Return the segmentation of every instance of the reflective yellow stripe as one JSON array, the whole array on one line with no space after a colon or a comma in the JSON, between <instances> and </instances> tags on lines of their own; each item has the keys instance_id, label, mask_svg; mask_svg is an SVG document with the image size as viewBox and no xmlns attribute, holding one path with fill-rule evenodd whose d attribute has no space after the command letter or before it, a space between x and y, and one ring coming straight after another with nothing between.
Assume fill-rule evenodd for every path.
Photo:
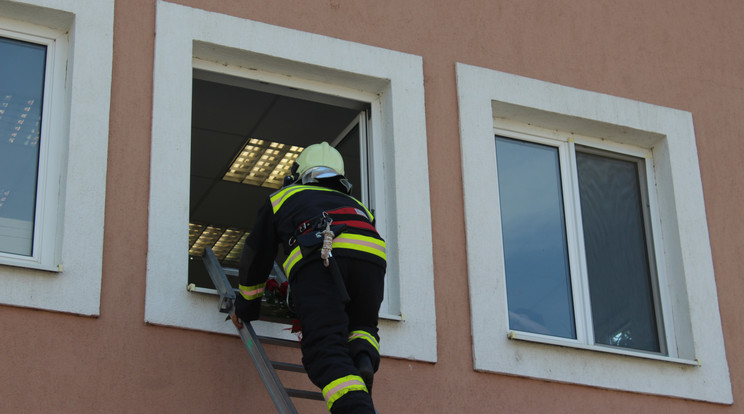
<instances>
[{"instance_id":1,"label":"reflective yellow stripe","mask_svg":"<svg viewBox=\"0 0 744 414\"><path fill-rule=\"evenodd\" d=\"M365 252L376 255L386 261L386 246L384 241L372 237L354 234L344 233L334 239L332 247L335 248L346 248Z\"/></svg>"},{"instance_id":2,"label":"reflective yellow stripe","mask_svg":"<svg viewBox=\"0 0 744 414\"><path fill-rule=\"evenodd\" d=\"M289 186L271 195L270 199L272 206L273 212L276 214L279 209L286 200L291 196L297 192L301 191L306 190L308 186Z\"/></svg>"},{"instance_id":3,"label":"reflective yellow stripe","mask_svg":"<svg viewBox=\"0 0 744 414\"><path fill-rule=\"evenodd\" d=\"M336 238L333 243L332 248L347 249L365 252L378 256L386 261L386 252L385 241L371 237L360 235L344 233ZM291 275L291 270L303 257L299 246L296 246L282 265L286 275Z\"/></svg>"},{"instance_id":4,"label":"reflective yellow stripe","mask_svg":"<svg viewBox=\"0 0 744 414\"><path fill-rule=\"evenodd\" d=\"M348 341L349 342L356 339L361 339L365 340L371 344L375 348L378 353L380 353L379 344L377 340L372 335L365 331L359 330L355 331L352 331L349 336Z\"/></svg>"},{"instance_id":5,"label":"reflective yellow stripe","mask_svg":"<svg viewBox=\"0 0 744 414\"><path fill-rule=\"evenodd\" d=\"M308 190L312 190L334 192L338 191L318 186L298 185L292 185L276 192L270 196L273 211L275 215L279 209L287 199L288 199L293 195L301 191ZM373 222L374 218L371 212L360 202L353 197L349 196L348 197L354 200L367 214L370 221Z\"/></svg>"},{"instance_id":6,"label":"reflective yellow stripe","mask_svg":"<svg viewBox=\"0 0 744 414\"><path fill-rule=\"evenodd\" d=\"M323 388L322 392L328 408L330 410L334 402L347 393L353 391L361 391L368 392L362 378L355 375L348 375L332 382Z\"/></svg>"},{"instance_id":7,"label":"reflective yellow stripe","mask_svg":"<svg viewBox=\"0 0 744 414\"><path fill-rule=\"evenodd\" d=\"M250 286L239 285L238 288L241 295L247 300L251 300L259 298L263 296L264 288L264 283L256 285Z\"/></svg>"},{"instance_id":8,"label":"reflective yellow stripe","mask_svg":"<svg viewBox=\"0 0 744 414\"><path fill-rule=\"evenodd\" d=\"M290 254L283 264L283 268L286 275L289 276L292 268L302 259L302 255L301 251L300 246L297 246Z\"/></svg>"}]
</instances>

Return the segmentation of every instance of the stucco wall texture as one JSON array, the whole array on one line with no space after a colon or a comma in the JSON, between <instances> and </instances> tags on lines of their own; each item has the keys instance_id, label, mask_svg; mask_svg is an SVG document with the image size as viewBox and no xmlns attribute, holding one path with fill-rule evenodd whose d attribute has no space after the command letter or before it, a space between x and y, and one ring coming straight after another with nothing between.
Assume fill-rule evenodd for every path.
<instances>
[{"instance_id":1,"label":"stucco wall texture","mask_svg":"<svg viewBox=\"0 0 744 414\"><path fill-rule=\"evenodd\" d=\"M744 3L733 0L706 2L687 0L626 1L582 0L547 2L539 0L379 0L372 2L339 0L181 0L178 4L422 56L424 68L436 299L438 362L434 364L385 358L375 380L374 397L380 413L731 413L744 411L744 360L739 352L744 346L744 279L744 209L744 169L739 167L744 151L744 52ZM688 111L693 114L724 335L734 397L733 406L586 387L473 371L455 70L456 61L574 87ZM0 413L146 413L276 412L239 338L149 325L144 323L151 123L156 0L118 0L115 6L114 46L101 305L100 317L92 318L0 305ZM297 401L301 413L327 413L323 403ZM298 360L298 352L268 347L270 354Z\"/></svg>"}]
</instances>

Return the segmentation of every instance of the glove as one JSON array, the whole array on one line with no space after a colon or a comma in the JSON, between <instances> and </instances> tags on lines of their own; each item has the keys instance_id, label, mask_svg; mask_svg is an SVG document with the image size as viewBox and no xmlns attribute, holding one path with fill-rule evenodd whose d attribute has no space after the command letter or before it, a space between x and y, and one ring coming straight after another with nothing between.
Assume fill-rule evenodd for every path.
<instances>
[{"instance_id":1,"label":"glove","mask_svg":"<svg viewBox=\"0 0 744 414\"><path fill-rule=\"evenodd\" d=\"M253 300L246 300L242 295L238 294L235 301L235 313L239 318L245 322L248 322L259 319L260 314L261 302L261 297Z\"/></svg>"}]
</instances>

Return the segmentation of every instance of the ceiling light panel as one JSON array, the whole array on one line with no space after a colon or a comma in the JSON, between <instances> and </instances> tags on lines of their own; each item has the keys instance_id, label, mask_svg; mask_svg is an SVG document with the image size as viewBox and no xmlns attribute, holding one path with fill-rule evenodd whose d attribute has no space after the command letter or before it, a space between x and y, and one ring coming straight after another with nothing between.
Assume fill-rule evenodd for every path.
<instances>
[{"instance_id":1,"label":"ceiling light panel","mask_svg":"<svg viewBox=\"0 0 744 414\"><path fill-rule=\"evenodd\" d=\"M219 227L218 226L189 223L189 255L192 256L202 257L205 247L210 246L218 260L223 261L223 260L237 263L248 233L240 229Z\"/></svg>"},{"instance_id":2,"label":"ceiling light panel","mask_svg":"<svg viewBox=\"0 0 744 414\"><path fill-rule=\"evenodd\" d=\"M223 176L223 180L271 188L281 188L285 177L289 174L294 162L304 148L261 139L251 138L235 158L227 173Z\"/></svg>"}]
</instances>

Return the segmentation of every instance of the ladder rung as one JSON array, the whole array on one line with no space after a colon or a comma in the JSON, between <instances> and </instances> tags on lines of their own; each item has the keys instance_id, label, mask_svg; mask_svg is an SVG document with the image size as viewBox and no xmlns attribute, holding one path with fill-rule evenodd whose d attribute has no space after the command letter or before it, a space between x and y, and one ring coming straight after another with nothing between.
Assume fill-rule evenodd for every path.
<instances>
[{"instance_id":1,"label":"ladder rung","mask_svg":"<svg viewBox=\"0 0 744 414\"><path fill-rule=\"evenodd\" d=\"M290 371L295 372L304 373L306 372L303 366L298 364L288 363L285 362L271 361L272 366L277 370Z\"/></svg>"},{"instance_id":2,"label":"ladder rung","mask_svg":"<svg viewBox=\"0 0 744 414\"><path fill-rule=\"evenodd\" d=\"M320 392L304 390L300 390L288 388L285 388L287 394L291 397L316 400L324 401L323 395Z\"/></svg>"},{"instance_id":3,"label":"ladder rung","mask_svg":"<svg viewBox=\"0 0 744 414\"><path fill-rule=\"evenodd\" d=\"M294 348L300 348L300 342L283 339L274 338L262 336L258 336L258 337L262 344L267 344L280 346Z\"/></svg>"}]
</instances>

